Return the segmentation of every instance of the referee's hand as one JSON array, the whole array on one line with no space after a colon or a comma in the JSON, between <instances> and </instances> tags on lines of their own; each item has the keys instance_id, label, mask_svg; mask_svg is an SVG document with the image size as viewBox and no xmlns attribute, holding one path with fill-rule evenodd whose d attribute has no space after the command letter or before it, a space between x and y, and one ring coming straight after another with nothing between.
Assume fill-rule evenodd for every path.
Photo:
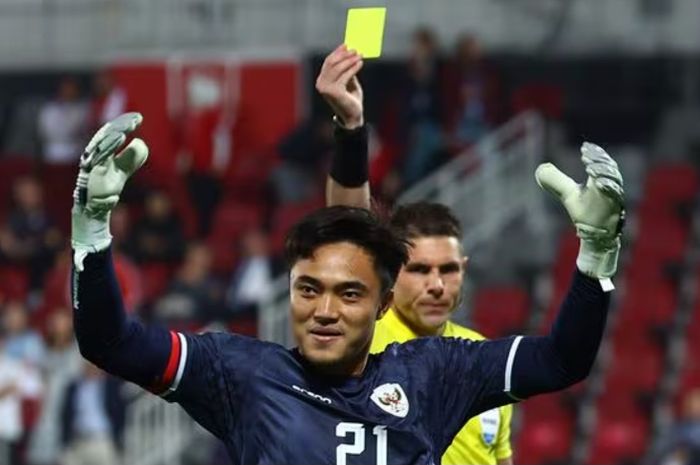
<instances>
[{"instance_id":1,"label":"referee's hand","mask_svg":"<svg viewBox=\"0 0 700 465\"><path fill-rule=\"evenodd\" d=\"M326 57L316 82L316 88L330 106L339 120L340 124L347 129L355 129L360 127L364 124L363 107L363 92L357 74L364 64L362 58L357 52L350 50L344 44L339 46Z\"/></svg>"}]
</instances>

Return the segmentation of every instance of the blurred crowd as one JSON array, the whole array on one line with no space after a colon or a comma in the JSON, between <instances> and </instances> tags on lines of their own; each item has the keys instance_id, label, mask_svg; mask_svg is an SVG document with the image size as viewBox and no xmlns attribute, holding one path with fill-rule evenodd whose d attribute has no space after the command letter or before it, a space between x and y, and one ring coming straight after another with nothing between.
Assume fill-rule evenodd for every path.
<instances>
[{"instance_id":1,"label":"blurred crowd","mask_svg":"<svg viewBox=\"0 0 700 465\"><path fill-rule=\"evenodd\" d=\"M70 297L69 211L77 161L90 135L109 119L137 107L108 71L98 73L89 86L73 77L59 78L53 97L22 107L13 124L5 125L0 168L0 218L0 463L61 465L119 462L127 399L118 382L81 359L73 337ZM324 179L333 142L333 126L327 111L317 111L271 149L273 161L260 177L238 178L239 187L226 181L216 167L199 165L197 150L214 151L213 134L185 134L179 154L180 177L169 185L138 177L129 185L111 218L115 266L127 310L141 319L182 330L196 330L211 324L254 337L257 333L257 309L268 299L275 277L284 270L281 255L285 231L301 216L323 204ZM484 55L476 37L465 33L453 44L440 44L434 32L423 27L413 34L408 60L401 63L401 78L381 100L380 108L369 108L371 177L375 198L390 205L400 194L518 112L533 106L546 114L556 112L559 104L548 90L506 95L500 75ZM666 465L698 463L700 445L700 395L696 392L687 399L684 420L656 450ZM365 83L367 107L374 106L372 82Z\"/></svg>"}]
</instances>

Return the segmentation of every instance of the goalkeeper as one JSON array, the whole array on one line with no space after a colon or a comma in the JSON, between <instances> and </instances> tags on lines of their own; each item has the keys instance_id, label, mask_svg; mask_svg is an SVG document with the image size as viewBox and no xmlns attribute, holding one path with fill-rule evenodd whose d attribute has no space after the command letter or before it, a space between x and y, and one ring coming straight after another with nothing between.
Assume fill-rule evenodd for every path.
<instances>
[{"instance_id":1,"label":"goalkeeper","mask_svg":"<svg viewBox=\"0 0 700 465\"><path fill-rule=\"evenodd\" d=\"M73 302L76 337L83 355L106 371L145 387L181 404L196 420L225 443L233 464L329 464L369 463L426 465L440 462L443 454L467 419L484 411L535 395L564 388L586 377L598 351L609 304L610 277L615 273L622 211L622 181L614 161L598 147L586 146L583 154L590 180L582 187L548 164L537 170L538 183L562 199L576 226L583 243L573 282L550 334L543 337L517 337L486 341L445 338L423 338L391 346L380 355L368 356L376 320L385 313L394 281L407 254L403 241L364 210L346 207L325 208L305 218L290 232L286 246L291 268L290 306L292 327L298 347L292 349L231 334L180 334L140 323L126 317L111 263L109 213L116 204L127 179L147 160L147 146L137 138L118 154L127 136L142 121L139 114L127 114L105 125L90 142L81 160L72 213L72 246L74 251ZM334 180L347 182L334 171Z\"/></svg>"}]
</instances>

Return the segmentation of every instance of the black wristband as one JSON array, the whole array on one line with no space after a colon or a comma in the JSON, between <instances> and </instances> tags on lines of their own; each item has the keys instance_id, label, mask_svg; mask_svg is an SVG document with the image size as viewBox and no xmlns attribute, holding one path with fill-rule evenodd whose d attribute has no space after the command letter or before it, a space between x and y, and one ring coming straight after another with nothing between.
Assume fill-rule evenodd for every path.
<instances>
[{"instance_id":1,"label":"black wristband","mask_svg":"<svg viewBox=\"0 0 700 465\"><path fill-rule=\"evenodd\" d=\"M330 171L330 175L332 179L342 186L348 188L355 188L360 187L368 181L369 173L368 150L368 137L367 130L365 125L355 129L349 130L342 127L336 123L334 132L335 144L335 149L333 152Z\"/></svg>"}]
</instances>

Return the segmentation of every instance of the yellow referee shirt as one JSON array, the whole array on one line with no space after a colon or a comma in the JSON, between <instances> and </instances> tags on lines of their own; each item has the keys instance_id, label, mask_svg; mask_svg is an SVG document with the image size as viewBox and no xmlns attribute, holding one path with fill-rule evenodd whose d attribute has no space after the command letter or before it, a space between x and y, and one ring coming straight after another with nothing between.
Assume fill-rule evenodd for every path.
<instances>
[{"instance_id":1,"label":"yellow referee shirt","mask_svg":"<svg viewBox=\"0 0 700 465\"><path fill-rule=\"evenodd\" d=\"M512 414L512 406L509 405L490 410L470 419L458 433L442 458L442 465L496 465L497 461L511 457L512 453L510 442L510 426ZM390 344L395 342L402 343L419 337L410 328L401 321L393 309L389 309L382 319L377 322L371 348L371 353L380 353ZM443 336L479 340L485 339L481 334L448 321Z\"/></svg>"}]
</instances>

